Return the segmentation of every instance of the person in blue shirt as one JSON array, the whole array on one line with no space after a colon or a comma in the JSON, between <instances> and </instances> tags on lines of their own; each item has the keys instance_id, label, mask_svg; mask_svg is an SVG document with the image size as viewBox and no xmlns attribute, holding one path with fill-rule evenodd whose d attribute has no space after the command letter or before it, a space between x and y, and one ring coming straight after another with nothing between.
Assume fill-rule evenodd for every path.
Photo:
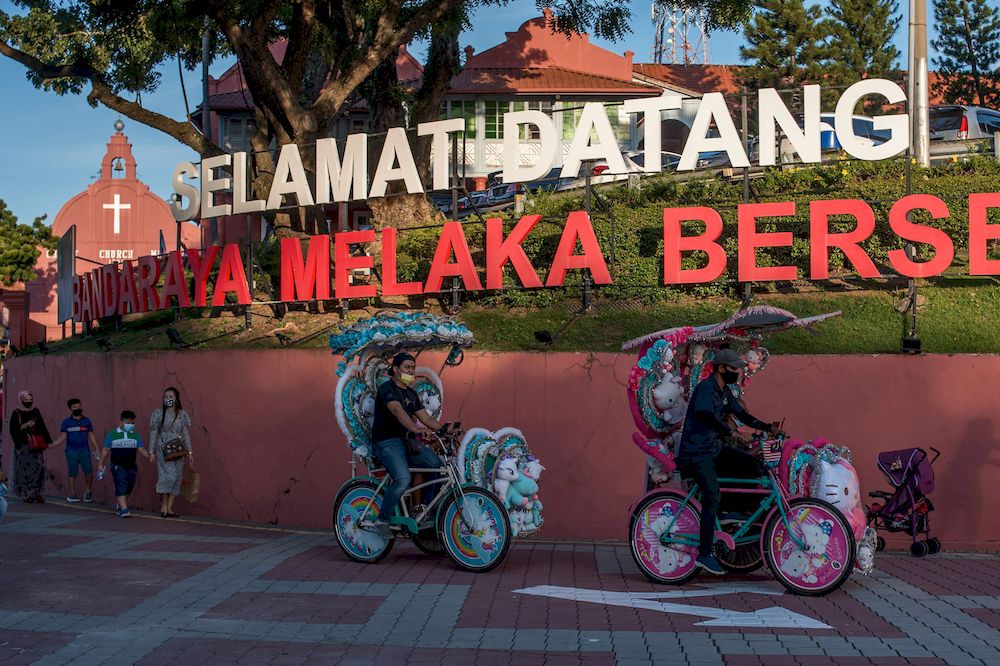
<instances>
[{"instance_id":1,"label":"person in blue shirt","mask_svg":"<svg viewBox=\"0 0 1000 666\"><path fill-rule=\"evenodd\" d=\"M713 373L696 386L689 403L677 455L675 459L684 476L695 481L701 492L700 538L698 566L714 574L726 573L713 554L716 517L720 505L719 470L725 470L721 475L728 478L756 478L761 474L760 461L754 456L724 444L731 439L744 443L749 442L750 436L730 426L730 417L736 417L743 423L755 429L772 432L773 426L758 419L745 410L729 387L739 382L742 370L747 364L734 349L724 348L715 353Z\"/></svg>"},{"instance_id":2,"label":"person in blue shirt","mask_svg":"<svg viewBox=\"0 0 1000 666\"><path fill-rule=\"evenodd\" d=\"M67 501L73 503L80 502L76 485L78 472L83 471L85 486L83 502L92 502L93 474L91 457L98 457L98 444L91 421L84 415L81 400L73 397L67 403L71 415L62 421L60 436L53 442L52 447L66 443L65 456L66 454L68 481L67 480L68 492Z\"/></svg>"}]
</instances>

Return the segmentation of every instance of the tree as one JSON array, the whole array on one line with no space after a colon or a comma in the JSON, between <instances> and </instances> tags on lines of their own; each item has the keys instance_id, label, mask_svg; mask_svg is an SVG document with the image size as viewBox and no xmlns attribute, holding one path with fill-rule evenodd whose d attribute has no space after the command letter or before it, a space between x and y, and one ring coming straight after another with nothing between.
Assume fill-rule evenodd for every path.
<instances>
[{"instance_id":1,"label":"tree","mask_svg":"<svg viewBox=\"0 0 1000 666\"><path fill-rule=\"evenodd\" d=\"M935 92L943 97L949 103L954 103L992 107L1000 105L1000 34L1000 9L986 0L934 0L934 15L938 30L938 37L930 43L937 53L933 59L941 78L935 84Z\"/></svg>"},{"instance_id":2,"label":"tree","mask_svg":"<svg viewBox=\"0 0 1000 666\"><path fill-rule=\"evenodd\" d=\"M9 286L19 282L25 282L36 278L35 266L41 252L40 248L55 249L58 239L52 235L50 227L44 223L45 216L37 217L32 225L18 224L16 216L7 207L5 202L0 198L0 285Z\"/></svg>"},{"instance_id":3,"label":"tree","mask_svg":"<svg viewBox=\"0 0 1000 666\"><path fill-rule=\"evenodd\" d=\"M837 83L850 84L864 78L888 78L894 73L899 52L892 42L902 21L897 0L833 0L826 10L829 19L826 24L830 32L827 55L829 59L831 73Z\"/></svg>"},{"instance_id":4,"label":"tree","mask_svg":"<svg viewBox=\"0 0 1000 666\"><path fill-rule=\"evenodd\" d=\"M744 28L744 38L748 45L740 48L741 58L750 64L743 71L743 80L750 86L760 88L768 87L797 88L806 83L816 83L820 81L827 56L823 40L825 34L821 10L815 5L806 6L803 0L761 0L758 4L758 9Z\"/></svg>"},{"instance_id":5,"label":"tree","mask_svg":"<svg viewBox=\"0 0 1000 666\"><path fill-rule=\"evenodd\" d=\"M142 107L140 94L155 90L160 82L159 66L176 58L191 70L200 60L201 37L206 13L209 19L212 55L234 53L256 106L258 132L251 142L255 161L254 196L266 196L275 169L270 144L298 143L308 172L316 159L311 149L316 138L324 136L340 113L358 98L361 86L382 65L394 60L400 47L419 34L435 36L441 23L454 25L456 12L464 18L478 6L507 0L348 0L321 2L310 0L138 0L126 4L105 0L52 2L44 0L12 0L23 11L17 15L0 12L0 53L24 65L35 86L61 94L82 94L89 85L88 100L168 134L205 157L225 152L186 120L174 119ZM539 6L551 6L559 18L559 31L591 30L599 36L617 38L628 32L629 9L623 4L607 5L596 0L538 0ZM323 221L317 210L311 215L277 215L274 222L277 235L318 232ZM730 25L751 0L690 0L710 8L710 22ZM280 38L289 42L283 60L279 63L268 46Z\"/></svg>"}]
</instances>

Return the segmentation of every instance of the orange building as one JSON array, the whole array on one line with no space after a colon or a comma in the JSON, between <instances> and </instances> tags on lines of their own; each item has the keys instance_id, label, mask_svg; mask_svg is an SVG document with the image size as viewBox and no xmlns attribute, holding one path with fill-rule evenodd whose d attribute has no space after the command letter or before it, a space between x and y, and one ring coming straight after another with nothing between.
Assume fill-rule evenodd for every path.
<instances>
[{"instance_id":1,"label":"orange building","mask_svg":"<svg viewBox=\"0 0 1000 666\"><path fill-rule=\"evenodd\" d=\"M102 161L100 178L64 204L55 217L52 227L53 235L63 236L71 226L76 226L76 273L82 274L100 265L159 254L161 249L174 250L179 242L188 248L201 248L200 231L196 224L175 222L167 203L136 178L136 163L129 140L122 132L124 125L118 121ZM57 260L55 251L43 251L36 265L38 279L0 293L0 302L9 310L10 342L19 348L42 340L62 338L64 329L58 322L56 281L57 275ZM65 335L70 334L68 321Z\"/></svg>"}]
</instances>

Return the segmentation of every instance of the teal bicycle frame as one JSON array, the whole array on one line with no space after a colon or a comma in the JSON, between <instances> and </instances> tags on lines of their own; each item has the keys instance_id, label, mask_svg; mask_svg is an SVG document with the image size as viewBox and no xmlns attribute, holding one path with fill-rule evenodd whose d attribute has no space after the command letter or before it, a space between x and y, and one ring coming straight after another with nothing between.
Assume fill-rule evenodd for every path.
<instances>
[{"instance_id":1,"label":"teal bicycle frame","mask_svg":"<svg viewBox=\"0 0 1000 666\"><path fill-rule=\"evenodd\" d=\"M720 491L747 494L759 494L766 495L754 513L732 534L722 531L717 515L715 519L715 534L732 550L739 546L750 544L761 539L761 533L749 534L759 518L777 510L786 526L790 526L788 517L789 499L783 488L775 479L769 466L766 476L755 479L735 478L719 478ZM698 547L700 543L700 534L671 533L674 524L680 514L699 490L697 485L693 482L681 506L659 538L661 543L665 546L677 545ZM789 536L799 548L806 549L806 543L789 528ZM724 484L748 485L759 486L759 488L736 489L724 487Z\"/></svg>"}]
</instances>

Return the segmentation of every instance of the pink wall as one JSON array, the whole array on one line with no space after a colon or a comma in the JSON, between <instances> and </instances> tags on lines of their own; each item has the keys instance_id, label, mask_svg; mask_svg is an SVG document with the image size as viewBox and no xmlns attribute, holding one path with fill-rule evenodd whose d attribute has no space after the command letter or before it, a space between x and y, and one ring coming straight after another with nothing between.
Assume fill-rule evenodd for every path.
<instances>
[{"instance_id":1,"label":"pink wall","mask_svg":"<svg viewBox=\"0 0 1000 666\"><path fill-rule=\"evenodd\" d=\"M335 421L332 404L336 358L320 350L96 354L15 358L7 364L7 397L30 387L51 428L58 428L68 397L82 397L88 414L100 431L112 427L123 407L138 412L145 436L150 413L166 385L177 385L195 423L194 444L203 479L201 500L193 506L178 505L182 513L301 526L329 526L331 502L338 486L349 476L349 454ZM787 418L786 429L799 438L826 437L852 448L864 491L886 488L874 462L877 451L915 446L939 448L936 529L948 548L999 549L1000 515L995 510L1000 498L1000 356L777 356L751 386L750 408L763 419ZM467 427L519 426L547 469L541 480L546 522L541 535L548 538L625 539L628 506L642 493L644 459L629 439L633 429L624 391L633 355L467 353L464 365L445 371L447 419L461 419ZM142 465L135 504L154 509L154 471ZM55 477L46 489L52 494L63 494L64 459L60 451L49 451L47 461ZM113 493L108 479L95 494L106 499ZM5 435L4 468L10 467L10 439ZM440 368L440 356L421 358L422 364Z\"/></svg>"}]
</instances>

